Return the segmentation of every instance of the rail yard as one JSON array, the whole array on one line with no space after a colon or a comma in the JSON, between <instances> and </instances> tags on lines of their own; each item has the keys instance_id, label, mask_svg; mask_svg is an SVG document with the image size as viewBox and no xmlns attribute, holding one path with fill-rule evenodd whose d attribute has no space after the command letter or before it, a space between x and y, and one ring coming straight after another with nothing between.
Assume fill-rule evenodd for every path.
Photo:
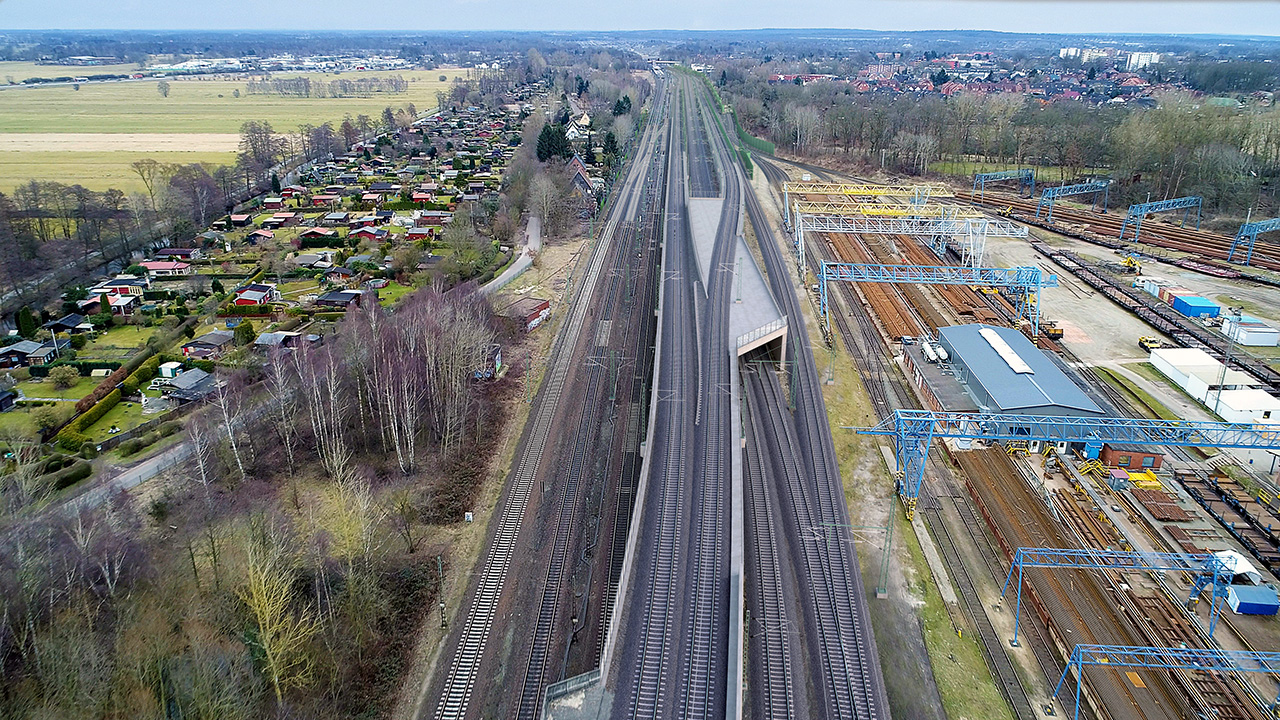
<instances>
[{"instance_id":1,"label":"rail yard","mask_svg":"<svg viewBox=\"0 0 1280 720\"><path fill-rule=\"evenodd\" d=\"M1143 326L1150 346L1197 352L1223 369L1216 393L1274 390L1280 375L1266 358L1230 346L1218 328L1141 288L1125 268L1077 253L1058 239L1070 238L1234 283L1271 284L1280 255L1265 239L1249 244L1251 266L1230 262L1232 238L1148 222L1140 245L1121 239L1122 219L1061 205L1039 220L1036 201L990 190L979 199L941 185L879 184L776 158L752 156L763 183L748 179L707 87L686 73L661 73L648 121L598 239L583 264L464 618L451 636L435 717L606 718L883 718L906 715L940 691L930 685L910 700L884 676L887 647L872 634L872 603L857 556L870 551L854 533L833 432L877 435L901 512L911 519L937 583L948 585L948 615L957 634L973 638L1011 718L1266 718L1277 692L1274 672L1220 672L1181 658L1210 651L1217 668L1246 668L1280 646L1274 615L1280 554L1280 505L1271 473L1259 472L1279 443L1261 420L1223 422L1207 408L1213 370L1197 365L1184 373L1204 380L1197 414L1165 419L1182 390L1122 364L1086 361L1120 348L1091 329L1120 314ZM856 369L874 427L833 429L816 360L823 353ZM987 267L986 259L1009 254L1036 259L1024 268ZM1054 293L1067 293L1094 318L1059 312ZM1056 565L1022 564L1025 551L1058 552ZM502 638L491 635L495 616L505 621ZM1124 345L1131 365L1139 338Z\"/></svg>"}]
</instances>

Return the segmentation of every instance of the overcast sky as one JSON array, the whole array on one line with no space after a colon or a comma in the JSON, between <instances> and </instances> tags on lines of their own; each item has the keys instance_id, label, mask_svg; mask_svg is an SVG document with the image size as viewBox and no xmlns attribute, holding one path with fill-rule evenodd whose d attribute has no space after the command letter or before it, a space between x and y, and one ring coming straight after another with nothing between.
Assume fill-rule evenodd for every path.
<instances>
[{"instance_id":1,"label":"overcast sky","mask_svg":"<svg viewBox=\"0 0 1280 720\"><path fill-rule=\"evenodd\" d=\"M1280 35L1280 1L1157 2L1022 0L942 0L923 2L904 0L647 0L565 2L546 0L305 0L283 4L256 0L0 0L0 29L267 29L300 30L555 30L726 29L789 27L855 28L888 30L985 29L1018 32L1065 33L1120 32Z\"/></svg>"}]
</instances>

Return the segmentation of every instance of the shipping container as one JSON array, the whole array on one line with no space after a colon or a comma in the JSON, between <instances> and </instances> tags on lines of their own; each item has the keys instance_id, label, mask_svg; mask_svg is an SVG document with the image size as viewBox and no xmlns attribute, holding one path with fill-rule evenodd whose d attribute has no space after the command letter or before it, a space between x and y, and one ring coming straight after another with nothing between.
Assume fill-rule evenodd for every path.
<instances>
[{"instance_id":1,"label":"shipping container","mask_svg":"<svg viewBox=\"0 0 1280 720\"><path fill-rule=\"evenodd\" d=\"M1276 590L1270 586L1229 585L1228 590L1228 604L1235 613L1240 614L1263 615L1276 615L1280 605Z\"/></svg>"},{"instance_id":2,"label":"shipping container","mask_svg":"<svg viewBox=\"0 0 1280 720\"><path fill-rule=\"evenodd\" d=\"M1220 306L1208 299L1195 295L1175 296L1171 302L1172 307L1180 313L1188 317L1198 318L1205 317L1217 317L1221 311Z\"/></svg>"}]
</instances>

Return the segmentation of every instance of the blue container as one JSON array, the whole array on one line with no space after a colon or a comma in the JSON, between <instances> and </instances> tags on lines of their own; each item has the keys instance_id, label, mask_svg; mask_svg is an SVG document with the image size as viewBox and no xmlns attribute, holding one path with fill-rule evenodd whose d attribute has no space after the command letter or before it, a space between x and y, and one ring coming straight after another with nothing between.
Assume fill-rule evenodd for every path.
<instances>
[{"instance_id":1,"label":"blue container","mask_svg":"<svg viewBox=\"0 0 1280 720\"><path fill-rule=\"evenodd\" d=\"M1203 317L1217 317L1221 311L1220 306L1210 300L1199 296L1188 295L1174 297L1171 304L1174 309L1185 316L1198 318Z\"/></svg>"},{"instance_id":2,"label":"blue container","mask_svg":"<svg viewBox=\"0 0 1280 720\"><path fill-rule=\"evenodd\" d=\"M1084 455L1087 459L1094 460L1099 458L1103 443L1099 442L1084 442Z\"/></svg>"},{"instance_id":3,"label":"blue container","mask_svg":"<svg viewBox=\"0 0 1280 720\"><path fill-rule=\"evenodd\" d=\"M1228 603L1233 611L1238 614L1267 615L1276 615L1280 607L1280 600L1275 589L1269 586L1243 586L1231 585L1228 589Z\"/></svg>"}]
</instances>

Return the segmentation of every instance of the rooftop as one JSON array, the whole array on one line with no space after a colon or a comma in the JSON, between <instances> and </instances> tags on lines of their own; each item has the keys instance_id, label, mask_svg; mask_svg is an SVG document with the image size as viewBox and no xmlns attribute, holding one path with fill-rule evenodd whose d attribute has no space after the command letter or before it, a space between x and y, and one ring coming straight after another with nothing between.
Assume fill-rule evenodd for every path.
<instances>
[{"instance_id":1,"label":"rooftop","mask_svg":"<svg viewBox=\"0 0 1280 720\"><path fill-rule=\"evenodd\" d=\"M1103 410L1052 361L1020 332L1014 329L975 324L938 328L939 340L952 351L957 363L962 363L967 370L966 383L979 386L998 405L990 411L1010 413L1047 406L1055 406L1091 414L1103 415Z\"/></svg>"}]
</instances>

